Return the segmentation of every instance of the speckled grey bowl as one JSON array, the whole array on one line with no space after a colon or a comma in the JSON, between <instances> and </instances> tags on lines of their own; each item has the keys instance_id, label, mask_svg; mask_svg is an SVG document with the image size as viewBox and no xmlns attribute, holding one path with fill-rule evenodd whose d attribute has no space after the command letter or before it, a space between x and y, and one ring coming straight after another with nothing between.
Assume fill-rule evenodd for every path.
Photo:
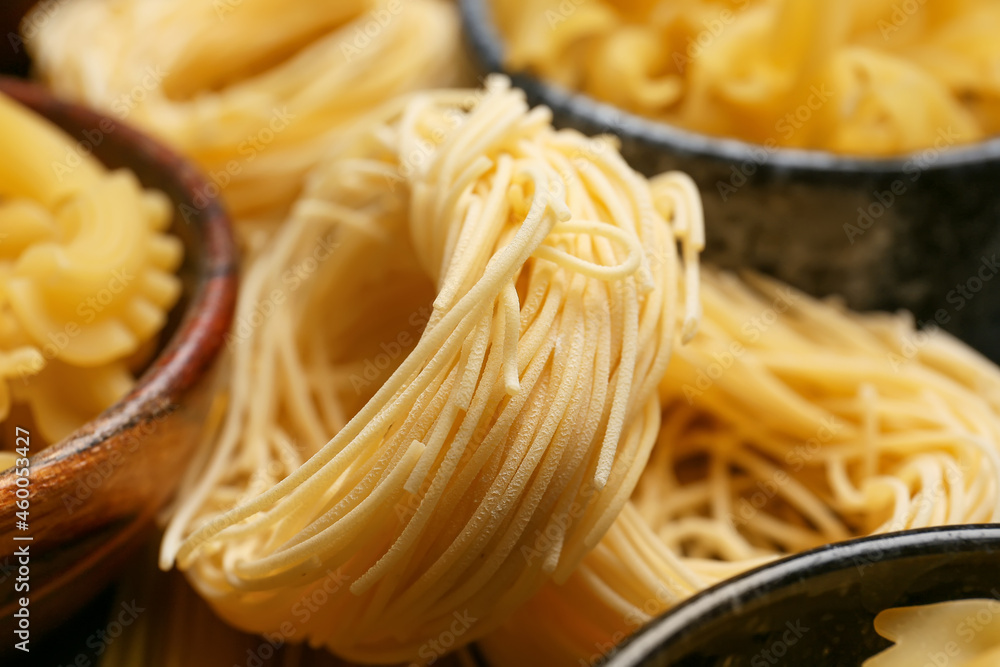
<instances>
[{"instance_id":1,"label":"speckled grey bowl","mask_svg":"<svg viewBox=\"0 0 1000 667\"><path fill-rule=\"evenodd\" d=\"M874 619L884 609L965 599L996 600L1000 586L1000 525L974 525L916 530L871 537L830 545L773 563L721 583L693 597L652 622L612 654L600 667L683 667L838 666L857 665L892 645L874 630Z\"/></svg>"},{"instance_id":2,"label":"speckled grey bowl","mask_svg":"<svg viewBox=\"0 0 1000 667\"><path fill-rule=\"evenodd\" d=\"M727 268L756 268L819 296L839 294L855 309L912 310L920 323L934 323L966 340L995 360L1000 359L1000 280L992 280L1000 271L1000 139L942 151L935 148L895 159L870 159L839 156L827 152L779 149L702 135L645 119L521 73L508 73L516 85L525 90L531 103L549 105L559 126L576 128L588 134L612 133L621 138L623 154L634 168L649 175L677 169L692 175L702 191L708 229L706 260ZM469 53L483 71L504 72L504 45L491 17L489 0L460 0ZM947 128L941 132L941 145L948 145Z\"/></svg>"}]
</instances>

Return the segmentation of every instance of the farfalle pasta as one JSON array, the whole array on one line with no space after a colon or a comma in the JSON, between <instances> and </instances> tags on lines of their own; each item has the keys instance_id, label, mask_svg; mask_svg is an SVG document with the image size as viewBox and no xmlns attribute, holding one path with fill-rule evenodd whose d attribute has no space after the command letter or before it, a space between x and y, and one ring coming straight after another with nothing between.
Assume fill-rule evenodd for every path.
<instances>
[{"instance_id":1,"label":"farfalle pasta","mask_svg":"<svg viewBox=\"0 0 1000 667\"><path fill-rule=\"evenodd\" d=\"M130 389L134 380L128 363L144 350L165 324L167 313L179 297L181 286L175 273L184 252L178 239L165 233L171 217L171 205L162 193L143 189L133 173L123 170L109 172L90 155L79 155L72 169L55 170L75 148L70 138L15 102L0 95L0 133L3 137L0 164L0 421L5 420L16 402L29 407L40 434L50 443L60 439L116 401Z\"/></svg>"}]
</instances>

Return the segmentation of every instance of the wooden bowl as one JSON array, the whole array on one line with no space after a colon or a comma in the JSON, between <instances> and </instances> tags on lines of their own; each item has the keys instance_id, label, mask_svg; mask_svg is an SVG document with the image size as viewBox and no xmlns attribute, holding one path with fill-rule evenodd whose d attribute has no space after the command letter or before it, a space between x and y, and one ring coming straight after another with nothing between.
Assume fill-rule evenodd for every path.
<instances>
[{"instance_id":1,"label":"wooden bowl","mask_svg":"<svg viewBox=\"0 0 1000 667\"><path fill-rule=\"evenodd\" d=\"M0 623L0 635L7 638L0 652L13 644L13 617L20 597L28 597L31 637L59 623L109 583L151 526L154 516L170 498L198 444L213 397L212 370L234 315L237 286L237 254L227 215L201 175L185 160L132 128L80 106L61 102L40 86L0 76L0 90L55 123L74 138L94 145L92 153L110 168L130 167L144 186L162 190L176 205L171 229L184 243L185 257L180 273L185 288L161 336L159 353L127 396L65 439L45 449L34 442L30 459L30 506L27 532L16 528L15 506L16 478L12 470L0 473ZM20 565L14 551L25 545L29 546L29 591L14 591ZM2 426L13 431L17 425L9 421ZM17 541L14 537L31 537L31 541Z\"/></svg>"}]
</instances>

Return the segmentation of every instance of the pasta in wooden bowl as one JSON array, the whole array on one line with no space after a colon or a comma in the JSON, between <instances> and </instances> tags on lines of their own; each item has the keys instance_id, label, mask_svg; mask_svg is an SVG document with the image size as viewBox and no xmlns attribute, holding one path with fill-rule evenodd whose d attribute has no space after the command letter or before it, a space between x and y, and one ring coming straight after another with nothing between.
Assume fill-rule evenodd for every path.
<instances>
[{"instance_id":1,"label":"pasta in wooden bowl","mask_svg":"<svg viewBox=\"0 0 1000 667\"><path fill-rule=\"evenodd\" d=\"M214 201L187 225L177 212L204 183L191 166L134 130L81 107L60 102L38 87L13 80L0 80L0 109L5 134L0 191L0 226L5 236L0 252L0 353L5 377L0 392L0 414L6 450L2 467L17 466L0 474L2 562L14 562L17 547L30 551L28 588L5 587L0 599L4 630L10 637L21 596L29 596L32 632L39 632L68 615L107 582L174 490L207 417L212 396L208 376L232 317L235 299L235 250L226 216ZM93 158L77 139L91 142Z\"/></svg>"}]
</instances>

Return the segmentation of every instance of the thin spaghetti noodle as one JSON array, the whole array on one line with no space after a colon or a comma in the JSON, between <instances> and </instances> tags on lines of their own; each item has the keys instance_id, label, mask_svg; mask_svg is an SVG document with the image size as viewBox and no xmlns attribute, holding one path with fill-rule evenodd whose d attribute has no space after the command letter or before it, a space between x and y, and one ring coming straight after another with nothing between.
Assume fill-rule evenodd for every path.
<instances>
[{"instance_id":1,"label":"thin spaghetti noodle","mask_svg":"<svg viewBox=\"0 0 1000 667\"><path fill-rule=\"evenodd\" d=\"M256 223L271 228L282 220L300 190L304 175L350 125L372 108L400 93L452 82L457 69L458 23L454 8L442 0L342 0L310 3L293 11L281 0L245 0L238 2L205 2L201 0L68 0L57 7L39 7L49 13L26 38L41 78L58 94L85 102L146 129L196 161L211 179L208 195L220 191L243 231Z\"/></svg>"},{"instance_id":2,"label":"thin spaghetti noodle","mask_svg":"<svg viewBox=\"0 0 1000 667\"><path fill-rule=\"evenodd\" d=\"M676 350L661 388L663 422L658 441L632 498L604 539L564 584L550 583L484 644L496 664L526 664L527 656L538 656L537 665L568 665L595 660L658 613L700 590L781 556L857 536L942 525L1000 521L1000 370L941 331L916 332L908 315L853 315L834 303L823 303L768 280L751 277L746 284L727 274L704 274L700 291L705 311L699 335L689 344Z\"/></svg>"},{"instance_id":3,"label":"thin spaghetti noodle","mask_svg":"<svg viewBox=\"0 0 1000 667\"><path fill-rule=\"evenodd\" d=\"M457 646L491 630L550 577L571 571L610 526L633 489L659 428L659 385L676 338L692 335L699 315L697 253L703 242L694 184L679 174L666 175L655 199L648 182L627 167L609 142L552 130L547 109L529 110L522 94L498 77L483 91L444 91L412 95L373 114L371 124L312 173L305 193L265 254L247 273L238 311L247 322L264 301L274 308L241 338L234 338L230 404L212 462L187 490L164 540L161 566L176 562L221 616L245 631L275 631L291 601L321 585L332 571L347 579L302 626L303 636L347 658L384 662L427 658L428 642L450 631ZM559 534L540 559L527 560L520 551L540 529ZM458 618L473 620L455 637Z\"/></svg>"}]
</instances>

